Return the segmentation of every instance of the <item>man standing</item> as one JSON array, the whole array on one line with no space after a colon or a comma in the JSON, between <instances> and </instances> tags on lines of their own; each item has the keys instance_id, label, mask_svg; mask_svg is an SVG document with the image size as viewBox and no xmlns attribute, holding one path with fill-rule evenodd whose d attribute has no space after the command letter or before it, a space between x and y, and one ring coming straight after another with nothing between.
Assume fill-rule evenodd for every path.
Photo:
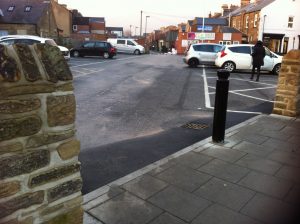
<instances>
[{"instance_id":1,"label":"man standing","mask_svg":"<svg viewBox=\"0 0 300 224\"><path fill-rule=\"evenodd\" d=\"M257 69L257 76L256 81L259 81L260 73L260 67L264 65L265 49L264 49L262 41L257 41L257 42L253 48L252 57L252 74L250 79L253 80L255 72L255 69Z\"/></svg>"}]
</instances>

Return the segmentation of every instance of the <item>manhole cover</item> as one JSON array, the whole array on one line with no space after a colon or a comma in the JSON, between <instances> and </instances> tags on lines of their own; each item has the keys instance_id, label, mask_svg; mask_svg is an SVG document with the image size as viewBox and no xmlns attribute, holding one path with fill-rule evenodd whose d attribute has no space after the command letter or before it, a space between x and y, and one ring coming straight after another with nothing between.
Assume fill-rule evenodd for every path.
<instances>
[{"instance_id":1,"label":"manhole cover","mask_svg":"<svg viewBox=\"0 0 300 224\"><path fill-rule=\"evenodd\" d=\"M208 126L207 124L203 124L198 122L191 122L189 123L188 123L182 126L183 128L187 128L192 129L201 130L209 127Z\"/></svg>"}]
</instances>

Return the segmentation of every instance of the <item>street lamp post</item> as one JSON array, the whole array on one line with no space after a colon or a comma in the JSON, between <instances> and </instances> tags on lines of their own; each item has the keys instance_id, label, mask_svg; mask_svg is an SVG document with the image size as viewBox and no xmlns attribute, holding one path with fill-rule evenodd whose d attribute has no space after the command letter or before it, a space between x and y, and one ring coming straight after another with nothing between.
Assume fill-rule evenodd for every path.
<instances>
[{"instance_id":1,"label":"street lamp post","mask_svg":"<svg viewBox=\"0 0 300 224\"><path fill-rule=\"evenodd\" d=\"M145 25L145 36L146 38L147 30L147 19L151 17L150 16L146 16Z\"/></svg>"},{"instance_id":2,"label":"street lamp post","mask_svg":"<svg viewBox=\"0 0 300 224\"><path fill-rule=\"evenodd\" d=\"M130 25L130 38L132 35L132 30L131 32L132 25Z\"/></svg>"},{"instance_id":3,"label":"street lamp post","mask_svg":"<svg viewBox=\"0 0 300 224\"><path fill-rule=\"evenodd\" d=\"M135 26L135 37L137 34L137 29L140 27Z\"/></svg>"}]
</instances>

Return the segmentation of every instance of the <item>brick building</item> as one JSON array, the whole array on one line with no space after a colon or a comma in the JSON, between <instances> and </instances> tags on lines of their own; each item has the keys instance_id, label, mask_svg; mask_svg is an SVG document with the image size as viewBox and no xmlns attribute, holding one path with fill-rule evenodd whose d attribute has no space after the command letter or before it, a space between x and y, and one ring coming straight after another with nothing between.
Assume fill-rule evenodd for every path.
<instances>
[{"instance_id":1,"label":"brick building","mask_svg":"<svg viewBox=\"0 0 300 224\"><path fill-rule=\"evenodd\" d=\"M71 13L65 6L58 3L57 0L50 0L46 1L42 0L0 0L0 9L2 13L0 13L0 35L17 34L23 34L36 35L44 37L50 37L56 39L60 37L69 37L71 32Z\"/></svg>"},{"instance_id":2,"label":"brick building","mask_svg":"<svg viewBox=\"0 0 300 224\"><path fill-rule=\"evenodd\" d=\"M95 40L106 40L105 25L105 18L103 17L86 17L80 16L78 17L74 16L72 22L72 29L73 33L72 34L72 38L79 41L90 40L94 39Z\"/></svg>"},{"instance_id":3,"label":"brick building","mask_svg":"<svg viewBox=\"0 0 300 224\"><path fill-rule=\"evenodd\" d=\"M178 54L183 54L187 46L192 43L204 42L205 43L233 44L241 43L242 39L242 33L236 29L228 26L228 22L226 18L203 18L197 17L191 22L193 23L188 22L185 28L189 27L189 30L185 29L183 25L179 25L179 30L178 37L176 42L176 46Z\"/></svg>"},{"instance_id":4,"label":"brick building","mask_svg":"<svg viewBox=\"0 0 300 224\"><path fill-rule=\"evenodd\" d=\"M256 0L251 3L250 0L241 0L241 6L226 16L228 17L230 26L240 30L243 34L243 43L254 43L258 40L263 40L265 46L266 46L271 50L277 53L284 54L293 49L300 49L300 17L299 12L300 6L300 2L293 0Z\"/></svg>"}]
</instances>

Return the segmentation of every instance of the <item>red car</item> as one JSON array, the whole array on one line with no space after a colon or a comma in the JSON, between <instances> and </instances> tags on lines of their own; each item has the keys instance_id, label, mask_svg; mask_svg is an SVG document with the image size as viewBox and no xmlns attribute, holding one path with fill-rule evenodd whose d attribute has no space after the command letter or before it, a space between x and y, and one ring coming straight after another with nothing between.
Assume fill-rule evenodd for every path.
<instances>
[{"instance_id":1,"label":"red car","mask_svg":"<svg viewBox=\"0 0 300 224\"><path fill-rule=\"evenodd\" d=\"M87 41L83 43L78 47L74 48L73 47L70 51L71 56L74 57L94 56L102 56L107 59L108 58L112 58L116 55L117 51L109 42L103 41Z\"/></svg>"}]
</instances>

